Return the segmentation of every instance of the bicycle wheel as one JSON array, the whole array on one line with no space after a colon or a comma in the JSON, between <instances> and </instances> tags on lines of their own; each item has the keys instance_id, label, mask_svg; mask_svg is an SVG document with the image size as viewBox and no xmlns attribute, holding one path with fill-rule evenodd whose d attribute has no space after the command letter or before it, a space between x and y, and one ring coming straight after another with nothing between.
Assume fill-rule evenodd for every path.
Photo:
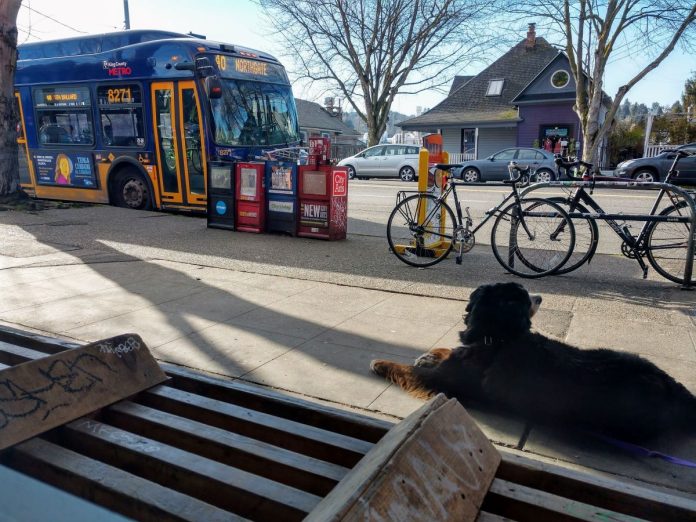
<instances>
[{"instance_id":1,"label":"bicycle wheel","mask_svg":"<svg viewBox=\"0 0 696 522\"><path fill-rule=\"evenodd\" d=\"M652 223L647 233L646 252L649 263L664 277L679 284L684 284L684 273L689 235L690 223L661 221ZM690 210L686 202L682 201L675 206L671 206L663 210L659 216L690 216Z\"/></svg>"},{"instance_id":2,"label":"bicycle wheel","mask_svg":"<svg viewBox=\"0 0 696 522\"><path fill-rule=\"evenodd\" d=\"M554 273L557 275L565 274L574 271L585 263L590 261L596 252L599 239L599 228L594 220L587 218L571 218L575 229L575 245L570 257L561 268ZM566 198L560 197L550 197L548 200L558 204L570 215L570 207L569 202ZM576 204L573 212L589 213L588 209L580 204Z\"/></svg>"},{"instance_id":3,"label":"bicycle wheel","mask_svg":"<svg viewBox=\"0 0 696 522\"><path fill-rule=\"evenodd\" d=\"M555 273L571 256L575 242L575 229L570 217L558 204L541 198L528 198L521 201L522 215L516 202L511 204L498 214L491 233L491 244L494 255L500 264L508 271L521 277L536 278Z\"/></svg>"},{"instance_id":4,"label":"bicycle wheel","mask_svg":"<svg viewBox=\"0 0 696 522\"><path fill-rule=\"evenodd\" d=\"M399 202L390 215L387 226L387 237L391 251L402 261L407 264L418 267L425 267L434 265L446 257L452 249L453 245L454 230L457 224L452 209L445 203L440 201L434 196L430 194L416 194L406 198Z\"/></svg>"}]
</instances>

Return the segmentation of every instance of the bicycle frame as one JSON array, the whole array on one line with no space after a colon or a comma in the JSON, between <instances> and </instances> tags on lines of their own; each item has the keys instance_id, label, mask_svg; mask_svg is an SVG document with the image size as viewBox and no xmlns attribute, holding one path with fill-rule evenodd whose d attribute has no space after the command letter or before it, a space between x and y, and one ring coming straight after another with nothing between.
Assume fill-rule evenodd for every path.
<instances>
[{"instance_id":1,"label":"bicycle frame","mask_svg":"<svg viewBox=\"0 0 696 522\"><path fill-rule=\"evenodd\" d=\"M681 222L690 227L684 275L684 288L692 288L693 261L696 248L696 202L687 191L677 186L665 182L573 181L539 183L527 188L520 193L521 198L535 190L543 188L572 188L576 189L569 199L570 210L568 214L571 219L589 219L606 221L612 230L634 251L641 252L645 250L648 228L651 222ZM624 214L606 213L585 189L590 188L591 192L595 187L613 189L660 189L649 215L643 214ZM666 216L655 214L665 194L669 197L673 205L682 200L686 202L691 214L678 217ZM618 224L616 220L627 221L640 221L645 222L638 236L634 236ZM574 208L579 202L583 202L593 209L593 213L576 212ZM639 254L636 258L644 272L647 268Z\"/></svg>"}]
</instances>

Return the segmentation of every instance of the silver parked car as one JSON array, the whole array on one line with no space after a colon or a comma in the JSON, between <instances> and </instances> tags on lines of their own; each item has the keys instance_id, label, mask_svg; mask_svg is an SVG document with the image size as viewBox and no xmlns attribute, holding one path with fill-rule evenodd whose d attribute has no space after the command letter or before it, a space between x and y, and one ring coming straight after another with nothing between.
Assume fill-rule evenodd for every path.
<instances>
[{"instance_id":1,"label":"silver parked car","mask_svg":"<svg viewBox=\"0 0 696 522\"><path fill-rule=\"evenodd\" d=\"M531 165L532 172L536 171L536 180L542 182L555 180L556 176L556 167L554 161L554 154L542 149L514 147L499 151L484 159L463 162L461 168L453 169L453 175L470 183L485 181L497 181L509 178L508 164L513 160L521 166Z\"/></svg>"},{"instance_id":2,"label":"silver parked car","mask_svg":"<svg viewBox=\"0 0 696 522\"><path fill-rule=\"evenodd\" d=\"M396 145L385 144L374 146L364 150L357 154L339 161L338 166L347 166L350 179L365 179L373 177L398 177L404 181L412 181L417 179L420 147L413 145Z\"/></svg>"}]
</instances>

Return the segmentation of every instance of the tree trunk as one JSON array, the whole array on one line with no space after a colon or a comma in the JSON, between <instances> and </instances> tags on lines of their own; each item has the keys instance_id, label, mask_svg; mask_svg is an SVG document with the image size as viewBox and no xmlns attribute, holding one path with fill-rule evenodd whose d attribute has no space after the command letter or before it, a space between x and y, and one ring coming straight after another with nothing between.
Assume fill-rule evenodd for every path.
<instances>
[{"instance_id":1,"label":"tree trunk","mask_svg":"<svg viewBox=\"0 0 696 522\"><path fill-rule=\"evenodd\" d=\"M17 34L16 19L22 0L0 0L0 195L7 195L17 191L19 186L18 162L16 136L18 118L14 98L14 77L17 55Z\"/></svg>"}]
</instances>

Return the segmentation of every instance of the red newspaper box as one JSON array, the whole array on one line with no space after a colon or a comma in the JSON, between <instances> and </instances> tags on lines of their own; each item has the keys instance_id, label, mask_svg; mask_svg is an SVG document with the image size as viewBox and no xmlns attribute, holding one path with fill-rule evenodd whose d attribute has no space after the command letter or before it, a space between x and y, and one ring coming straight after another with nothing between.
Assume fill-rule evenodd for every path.
<instances>
[{"instance_id":1,"label":"red newspaper box","mask_svg":"<svg viewBox=\"0 0 696 522\"><path fill-rule=\"evenodd\" d=\"M236 168L236 203L237 214L236 229L240 231L259 233L264 232L265 228L265 214L264 163L237 163Z\"/></svg>"},{"instance_id":2,"label":"red newspaper box","mask_svg":"<svg viewBox=\"0 0 696 522\"><path fill-rule=\"evenodd\" d=\"M347 231L347 208L348 174L347 168L328 165L304 165L299 167L299 205L300 209L298 236L334 240L345 239Z\"/></svg>"}]
</instances>

